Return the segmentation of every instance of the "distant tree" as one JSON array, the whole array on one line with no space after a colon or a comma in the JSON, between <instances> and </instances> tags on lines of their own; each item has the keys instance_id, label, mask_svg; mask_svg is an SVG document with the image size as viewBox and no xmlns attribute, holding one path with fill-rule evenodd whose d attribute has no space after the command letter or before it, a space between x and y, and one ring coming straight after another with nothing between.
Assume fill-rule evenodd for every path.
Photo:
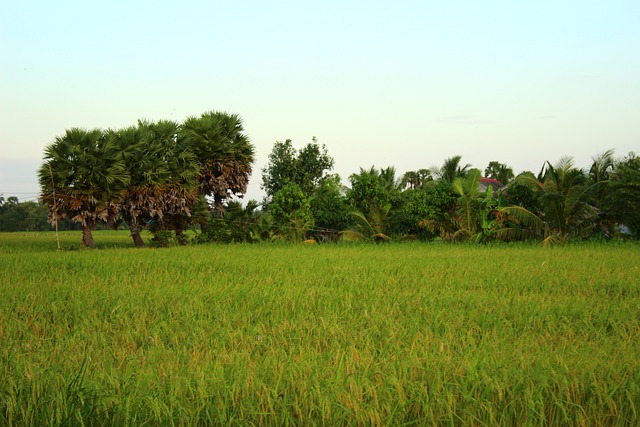
<instances>
[{"instance_id":1,"label":"distant tree","mask_svg":"<svg viewBox=\"0 0 640 427\"><path fill-rule=\"evenodd\" d=\"M404 190L405 189L415 189L422 188L427 182L433 181L433 177L431 171L427 169L421 169L417 171L408 171L404 174L400 183L400 188Z\"/></svg>"},{"instance_id":2,"label":"distant tree","mask_svg":"<svg viewBox=\"0 0 640 427\"><path fill-rule=\"evenodd\" d=\"M124 220L128 222L135 247L144 246L140 233L141 226L151 220L163 222L166 215L190 215L190 210L197 197L199 167L195 157L177 137L178 124L170 121L160 121L156 123L140 121L137 126L111 132L110 136L121 152L126 164L130 179L130 183L122 202L122 213Z\"/></svg>"},{"instance_id":3,"label":"distant tree","mask_svg":"<svg viewBox=\"0 0 640 427\"><path fill-rule=\"evenodd\" d=\"M68 130L45 148L44 161L38 172L42 201L49 206L51 221L57 221L66 217L82 224L82 244L86 247L96 247L91 231L98 221L112 222L117 219L122 198L127 191L130 179L122 154L113 143L101 130L86 130L75 128Z\"/></svg>"},{"instance_id":4,"label":"distant tree","mask_svg":"<svg viewBox=\"0 0 640 427\"><path fill-rule=\"evenodd\" d=\"M314 221L311 210L310 199L296 183L290 182L275 193L269 206L268 213L279 228L282 235L295 242L302 241L307 231L314 226Z\"/></svg>"},{"instance_id":5,"label":"distant tree","mask_svg":"<svg viewBox=\"0 0 640 427\"><path fill-rule=\"evenodd\" d=\"M611 215L614 220L628 228L636 239L640 239L640 157L633 152L631 152L622 160L616 163L609 177L609 186L608 193L604 199L603 208Z\"/></svg>"},{"instance_id":6,"label":"distant tree","mask_svg":"<svg viewBox=\"0 0 640 427\"><path fill-rule=\"evenodd\" d=\"M379 170L372 166L369 170L360 168L360 172L349 177L351 188L346 195L354 210L364 213L369 212L372 205L376 205L379 207L389 204L392 211L400 201L400 188L395 178L395 168L391 167Z\"/></svg>"},{"instance_id":7,"label":"distant tree","mask_svg":"<svg viewBox=\"0 0 640 427\"><path fill-rule=\"evenodd\" d=\"M316 190L311 198L310 203L311 211L315 221L315 227L314 238L318 241L334 241L338 239L340 231L349 227L352 222L351 208L345 195L345 191L337 174L326 179Z\"/></svg>"},{"instance_id":8,"label":"distant tree","mask_svg":"<svg viewBox=\"0 0 640 427\"><path fill-rule=\"evenodd\" d=\"M249 139L244 133L242 120L238 115L214 111L204 113L199 117L190 117L185 120L178 138L184 141L187 147L196 157L200 168L199 177L200 193L204 196L213 198L213 205L216 210L221 213L223 209L223 202L232 196L243 196L246 192L254 160L254 148Z\"/></svg>"},{"instance_id":9,"label":"distant tree","mask_svg":"<svg viewBox=\"0 0 640 427\"><path fill-rule=\"evenodd\" d=\"M14 196L10 196L6 201L0 196L0 232L31 231L42 231L50 229L47 219L48 215L48 210L45 205L33 201L19 202L18 198Z\"/></svg>"},{"instance_id":10,"label":"distant tree","mask_svg":"<svg viewBox=\"0 0 640 427\"><path fill-rule=\"evenodd\" d=\"M377 243L391 240L391 205L387 203L381 206L375 204L371 204L367 212L356 211L352 213L355 221L354 225L342 232L343 239L352 241L372 241Z\"/></svg>"},{"instance_id":11,"label":"distant tree","mask_svg":"<svg viewBox=\"0 0 640 427\"><path fill-rule=\"evenodd\" d=\"M441 167L435 171L436 176L440 179L444 180L451 183L457 178L461 178L465 177L468 171L471 167L471 165L467 164L463 166L460 164L461 160L461 156L458 155L453 157L446 159Z\"/></svg>"},{"instance_id":12,"label":"distant tree","mask_svg":"<svg viewBox=\"0 0 640 427\"><path fill-rule=\"evenodd\" d=\"M291 139L283 142L276 142L269 156L269 162L262 172L262 187L269 198L289 183L295 183L309 198L320 185L331 176L329 172L333 169L334 161L327 151L325 145L319 145L315 136L311 142L298 151L294 148Z\"/></svg>"},{"instance_id":13,"label":"distant tree","mask_svg":"<svg viewBox=\"0 0 640 427\"><path fill-rule=\"evenodd\" d=\"M440 237L443 240L449 241L453 239L455 232L459 229L456 219L457 197L453 189L452 184L444 180L438 180L435 184L425 189L425 193L420 199L419 210L414 214L419 218L418 225L421 229L426 230L433 235Z\"/></svg>"},{"instance_id":14,"label":"distant tree","mask_svg":"<svg viewBox=\"0 0 640 427\"><path fill-rule=\"evenodd\" d=\"M498 180L501 184L506 185L515 177L513 170L505 164L495 161L491 161L487 167L484 172L485 177L493 179Z\"/></svg>"},{"instance_id":15,"label":"distant tree","mask_svg":"<svg viewBox=\"0 0 640 427\"><path fill-rule=\"evenodd\" d=\"M556 165L546 162L539 176L543 180L522 174L517 181L533 186L538 196L538 200L542 208L542 215L538 215L520 206L507 206L500 211L510 216L519 226L503 230L500 234L503 239L509 240L528 236L541 239L542 244L563 243L573 238L580 238L588 236L595 226L597 218L597 211L587 203L589 192L593 187L589 185L587 178L583 172L573 166L573 159L569 157L563 157Z\"/></svg>"}]
</instances>

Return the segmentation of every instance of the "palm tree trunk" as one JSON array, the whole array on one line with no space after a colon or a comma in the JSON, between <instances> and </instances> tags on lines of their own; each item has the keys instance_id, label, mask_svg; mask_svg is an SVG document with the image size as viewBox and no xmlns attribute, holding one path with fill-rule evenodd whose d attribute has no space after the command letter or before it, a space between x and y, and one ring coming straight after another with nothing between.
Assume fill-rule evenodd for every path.
<instances>
[{"instance_id":1,"label":"palm tree trunk","mask_svg":"<svg viewBox=\"0 0 640 427\"><path fill-rule=\"evenodd\" d=\"M91 227L87 224L83 224L82 227L82 243L83 247L93 248L97 247L91 233Z\"/></svg>"},{"instance_id":2,"label":"palm tree trunk","mask_svg":"<svg viewBox=\"0 0 640 427\"><path fill-rule=\"evenodd\" d=\"M134 244L136 248L140 248L144 246L144 242L140 234L140 231L136 222L131 222L130 225L130 231Z\"/></svg>"}]
</instances>

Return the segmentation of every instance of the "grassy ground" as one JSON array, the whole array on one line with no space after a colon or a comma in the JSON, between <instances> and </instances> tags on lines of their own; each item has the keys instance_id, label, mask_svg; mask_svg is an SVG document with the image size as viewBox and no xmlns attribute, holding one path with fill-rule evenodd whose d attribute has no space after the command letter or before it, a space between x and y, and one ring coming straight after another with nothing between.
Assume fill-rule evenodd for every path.
<instances>
[{"instance_id":1,"label":"grassy ground","mask_svg":"<svg viewBox=\"0 0 640 427\"><path fill-rule=\"evenodd\" d=\"M487 247L431 244L363 245L253 245L206 246L134 250L126 232L106 232L95 235L101 250L77 250L80 233L63 235L63 251L57 253L54 234L0 234L0 425L112 424L116 425L163 424L281 425L286 424L547 425L638 425L640 418L640 246L629 244L591 244L547 249L524 245Z\"/></svg>"}]
</instances>

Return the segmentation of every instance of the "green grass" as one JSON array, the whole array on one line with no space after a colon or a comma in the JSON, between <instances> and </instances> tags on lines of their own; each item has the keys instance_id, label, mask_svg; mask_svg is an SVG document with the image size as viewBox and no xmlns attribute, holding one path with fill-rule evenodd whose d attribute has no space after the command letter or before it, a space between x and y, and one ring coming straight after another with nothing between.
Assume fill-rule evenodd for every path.
<instances>
[{"instance_id":1,"label":"green grass","mask_svg":"<svg viewBox=\"0 0 640 427\"><path fill-rule=\"evenodd\" d=\"M101 250L69 250L79 245L79 232L63 236L63 251L57 253L54 234L0 234L0 425L110 424L114 425L175 424L284 425L288 424L489 425L638 425L640 413L640 246L632 244L589 244L547 249L525 245L489 247L431 244L361 245L252 245L202 246L134 250L126 232L96 233Z\"/></svg>"}]
</instances>

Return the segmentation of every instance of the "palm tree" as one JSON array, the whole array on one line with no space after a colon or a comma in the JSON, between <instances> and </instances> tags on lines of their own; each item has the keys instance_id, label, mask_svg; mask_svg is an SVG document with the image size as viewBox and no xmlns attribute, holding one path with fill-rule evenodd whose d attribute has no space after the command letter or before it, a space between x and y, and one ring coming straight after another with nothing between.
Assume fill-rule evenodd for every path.
<instances>
[{"instance_id":1,"label":"palm tree","mask_svg":"<svg viewBox=\"0 0 640 427\"><path fill-rule=\"evenodd\" d=\"M457 204L457 212L460 229L458 235L463 234L470 238L475 235L478 227L478 207L479 202L478 197L480 193L479 189L481 174L478 169L472 169L465 178L458 177L454 181L452 186L455 193L459 196Z\"/></svg>"},{"instance_id":2,"label":"palm tree","mask_svg":"<svg viewBox=\"0 0 640 427\"><path fill-rule=\"evenodd\" d=\"M456 178L461 178L465 177L471 165L467 164L464 166L460 166L461 156L458 155L453 157L446 159L441 168L436 170L435 172L438 177L452 184Z\"/></svg>"},{"instance_id":3,"label":"palm tree","mask_svg":"<svg viewBox=\"0 0 640 427\"><path fill-rule=\"evenodd\" d=\"M610 176L614 169L615 163L614 154L614 150L610 149L593 157L592 160L593 162L588 173L590 183L597 185L591 200L595 203L597 207L602 208L606 197L608 188L604 184L609 180Z\"/></svg>"},{"instance_id":4,"label":"palm tree","mask_svg":"<svg viewBox=\"0 0 640 427\"><path fill-rule=\"evenodd\" d=\"M508 239L513 238L517 234L530 233L542 239L543 244L565 242L571 238L584 236L594 227L597 214L594 208L587 203L587 198L594 185L589 185L586 177L582 171L574 167L572 158L564 157L554 166L546 162L540 174L542 182L528 175L519 175L518 180L534 187L538 194L538 198L543 208L543 215L540 217L524 208L519 206L509 206L501 209L524 228L513 227L501 231L501 237Z\"/></svg>"},{"instance_id":5,"label":"palm tree","mask_svg":"<svg viewBox=\"0 0 640 427\"><path fill-rule=\"evenodd\" d=\"M376 204L371 204L367 215L359 211L352 212L352 214L356 223L353 227L342 232L343 238L347 240L357 241L364 240L379 242L387 241L391 240L390 233L390 224L391 220L390 216L391 204L386 204L379 206Z\"/></svg>"},{"instance_id":6,"label":"palm tree","mask_svg":"<svg viewBox=\"0 0 640 427\"><path fill-rule=\"evenodd\" d=\"M251 172L254 159L254 147L244 133L242 121L238 115L212 111L203 114L199 117L189 117L183 124L181 135L185 138L187 145L197 158L200 168L199 182L201 194L213 197L215 210L223 211L223 201L232 195L242 196L246 191Z\"/></svg>"},{"instance_id":7,"label":"palm tree","mask_svg":"<svg viewBox=\"0 0 640 427\"><path fill-rule=\"evenodd\" d=\"M139 122L139 126L144 130L146 143L149 147L153 147L153 151L149 150L150 157L149 161L154 162L158 172L158 178L154 185L149 187L151 191L149 202L149 219L157 218L161 228L169 228L174 230L177 240L181 243L187 243L182 234L192 219L193 210L198 210L199 203L198 180L200 169L197 158L185 141L179 138L180 127L175 121L161 120L157 122Z\"/></svg>"},{"instance_id":8,"label":"palm tree","mask_svg":"<svg viewBox=\"0 0 640 427\"><path fill-rule=\"evenodd\" d=\"M160 121L156 123L140 121L137 126L111 132L111 137L125 160L131 178L130 185L122 203L122 215L129 225L132 238L136 247L142 247L144 243L140 235L140 225L152 220L162 221L166 214L189 215L191 205L197 196L197 176L198 170L195 160L195 156L176 140L178 124L170 121Z\"/></svg>"},{"instance_id":9,"label":"palm tree","mask_svg":"<svg viewBox=\"0 0 640 427\"><path fill-rule=\"evenodd\" d=\"M501 184L506 185L515 177L513 170L506 165L496 161L491 161L485 170L485 177L498 180Z\"/></svg>"},{"instance_id":10,"label":"palm tree","mask_svg":"<svg viewBox=\"0 0 640 427\"><path fill-rule=\"evenodd\" d=\"M86 247L96 247L91 230L99 220L110 222L117 219L121 201L128 187L130 179L122 154L108 137L99 129L89 130L71 128L45 148L44 161L38 172L38 176L41 189L41 200L49 206L51 222L66 218L82 224L82 244Z\"/></svg>"}]
</instances>

